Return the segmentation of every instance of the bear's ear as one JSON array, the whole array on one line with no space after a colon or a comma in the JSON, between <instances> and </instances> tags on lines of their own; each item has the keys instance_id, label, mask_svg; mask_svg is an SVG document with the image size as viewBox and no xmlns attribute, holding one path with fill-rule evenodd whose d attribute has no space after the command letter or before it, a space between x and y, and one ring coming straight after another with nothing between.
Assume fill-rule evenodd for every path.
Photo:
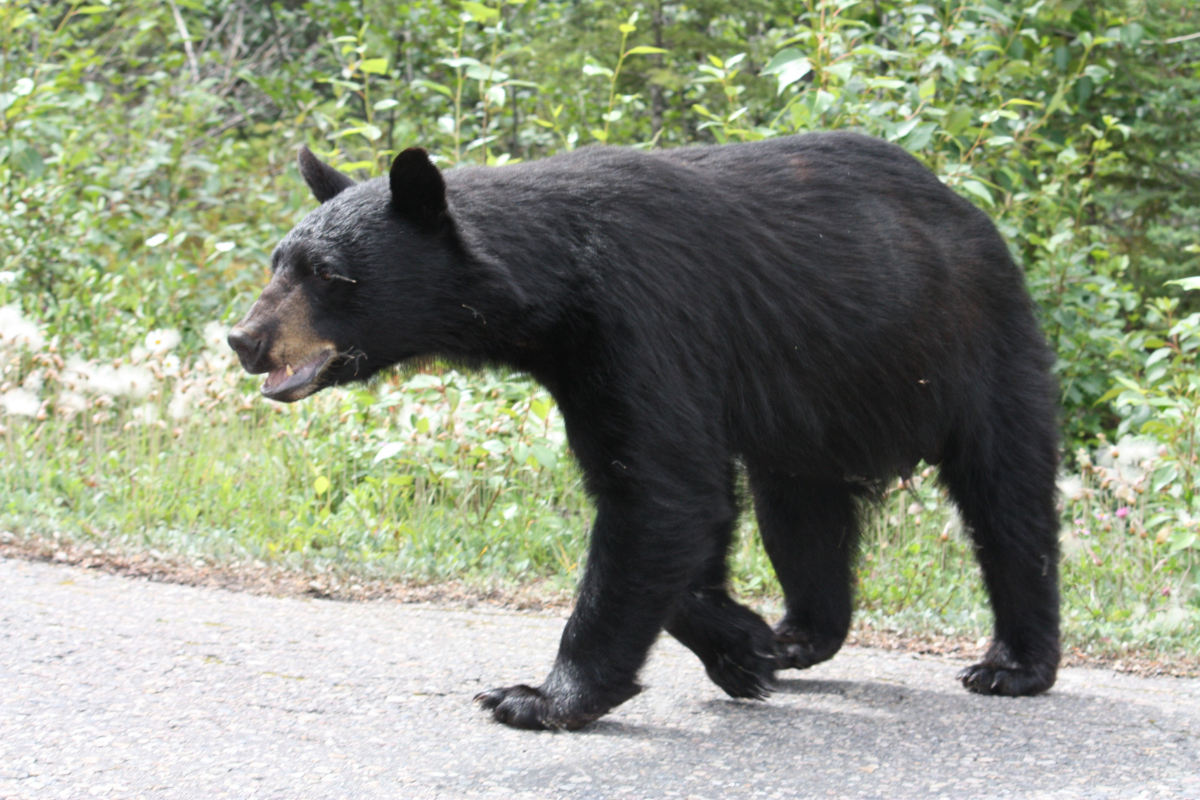
<instances>
[{"instance_id":1,"label":"bear's ear","mask_svg":"<svg viewBox=\"0 0 1200 800\"><path fill-rule=\"evenodd\" d=\"M298 152L298 162L301 174L313 193L318 202L324 203L341 193L345 189L355 184L350 177L319 160L307 147L302 145Z\"/></svg>"},{"instance_id":2,"label":"bear's ear","mask_svg":"<svg viewBox=\"0 0 1200 800\"><path fill-rule=\"evenodd\" d=\"M435 228L444 217L447 209L445 186L441 173L429 159L425 150L420 148L409 148L398 154L391 165L389 178L392 204L397 213L423 228Z\"/></svg>"}]
</instances>

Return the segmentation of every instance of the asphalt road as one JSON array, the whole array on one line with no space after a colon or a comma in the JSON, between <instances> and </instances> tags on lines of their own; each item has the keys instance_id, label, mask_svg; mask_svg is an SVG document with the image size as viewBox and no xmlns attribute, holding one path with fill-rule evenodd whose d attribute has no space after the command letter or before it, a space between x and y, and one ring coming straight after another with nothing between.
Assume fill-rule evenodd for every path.
<instances>
[{"instance_id":1,"label":"asphalt road","mask_svg":"<svg viewBox=\"0 0 1200 800\"><path fill-rule=\"evenodd\" d=\"M1200 797L1200 680L1135 678L1098 670L1065 669L1051 694L1014 700L969 695L953 680L961 662L852 648L807 673L788 672L769 703L731 701L708 682L698 661L668 637L660 640L643 675L646 691L581 733L534 733L503 729L474 707L470 698L484 687L539 679L553 657L562 619L532 614L264 597L130 579L54 565L0 560L0 798L303 798L552 797L572 798L877 797L882 798L1089 797Z\"/></svg>"}]
</instances>

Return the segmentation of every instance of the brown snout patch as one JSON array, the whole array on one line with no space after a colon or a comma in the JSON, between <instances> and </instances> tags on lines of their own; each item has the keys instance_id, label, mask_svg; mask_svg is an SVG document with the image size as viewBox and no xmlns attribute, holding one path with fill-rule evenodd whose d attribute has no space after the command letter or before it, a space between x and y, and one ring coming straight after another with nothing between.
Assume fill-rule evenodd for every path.
<instances>
[{"instance_id":1,"label":"brown snout patch","mask_svg":"<svg viewBox=\"0 0 1200 800\"><path fill-rule=\"evenodd\" d=\"M321 373L336 352L336 344L318 335L314 329L312 309L305 292L290 275L277 273L237 327L264 341L265 351L256 365L257 371L269 373L262 392L275 399L294 401L310 393Z\"/></svg>"}]
</instances>

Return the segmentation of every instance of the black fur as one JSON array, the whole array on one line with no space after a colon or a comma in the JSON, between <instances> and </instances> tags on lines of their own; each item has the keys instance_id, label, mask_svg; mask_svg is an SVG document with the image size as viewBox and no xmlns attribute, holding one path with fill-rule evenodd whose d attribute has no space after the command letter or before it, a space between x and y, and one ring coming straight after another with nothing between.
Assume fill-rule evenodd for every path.
<instances>
[{"instance_id":1,"label":"black fur","mask_svg":"<svg viewBox=\"0 0 1200 800\"><path fill-rule=\"evenodd\" d=\"M307 147L301 146L298 152L298 164L303 177L318 201L323 203L335 197L341 192L355 184L353 180L344 174L320 161Z\"/></svg>"},{"instance_id":2,"label":"black fur","mask_svg":"<svg viewBox=\"0 0 1200 800\"><path fill-rule=\"evenodd\" d=\"M528 372L555 395L597 511L586 572L553 669L543 686L494 689L478 697L500 722L526 728L577 728L637 693L636 673L663 627L696 652L717 684L735 697L765 697L777 668L809 666L833 656L848 633L861 487L910 472L921 459L941 464L941 476L971 529L995 614L995 641L984 662L963 672L963 684L976 692L1012 695L1039 693L1052 686L1059 657L1058 633L1055 394L1047 351L1019 272L991 221L896 146L845 132L726 146L647 152L597 147L518 166L455 169L444 174L444 206L437 171L412 150L400 155L390 177L346 188L303 221L279 246L279 270L308 259L332 259L353 283L305 281L318 334L359 356L324 373L322 385L362 378L405 359L434 355L474 366L497 364ZM787 615L774 631L725 592L725 561L737 515L736 463L745 464L764 541L786 593ZM314 193L328 194L329 177L318 172Z\"/></svg>"}]
</instances>

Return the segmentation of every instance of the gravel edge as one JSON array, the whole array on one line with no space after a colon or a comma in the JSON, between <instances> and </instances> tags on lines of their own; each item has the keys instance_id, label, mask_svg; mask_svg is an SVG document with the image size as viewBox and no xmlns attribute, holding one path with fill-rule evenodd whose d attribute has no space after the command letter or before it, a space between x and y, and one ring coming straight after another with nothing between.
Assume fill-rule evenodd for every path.
<instances>
[{"instance_id":1,"label":"gravel edge","mask_svg":"<svg viewBox=\"0 0 1200 800\"><path fill-rule=\"evenodd\" d=\"M546 613L566 617L573 603L573 594L543 579L515 585L485 585L463 581L413 582L380 579L362 580L326 574L316 575L262 562L213 563L203 560L191 560L153 550L126 553L73 542L36 537L22 537L0 530L0 558L69 565L125 577L268 596L320 598L346 602L389 601L457 609L485 607L497 610ZM847 645L974 661L982 655L987 643L964 636L947 636L875 628L861 620L848 635ZM1097 668L1144 677L1200 677L1200 656L1191 654L1163 654L1134 651L1117 655L1093 654L1074 647L1063 654L1062 666Z\"/></svg>"}]
</instances>

